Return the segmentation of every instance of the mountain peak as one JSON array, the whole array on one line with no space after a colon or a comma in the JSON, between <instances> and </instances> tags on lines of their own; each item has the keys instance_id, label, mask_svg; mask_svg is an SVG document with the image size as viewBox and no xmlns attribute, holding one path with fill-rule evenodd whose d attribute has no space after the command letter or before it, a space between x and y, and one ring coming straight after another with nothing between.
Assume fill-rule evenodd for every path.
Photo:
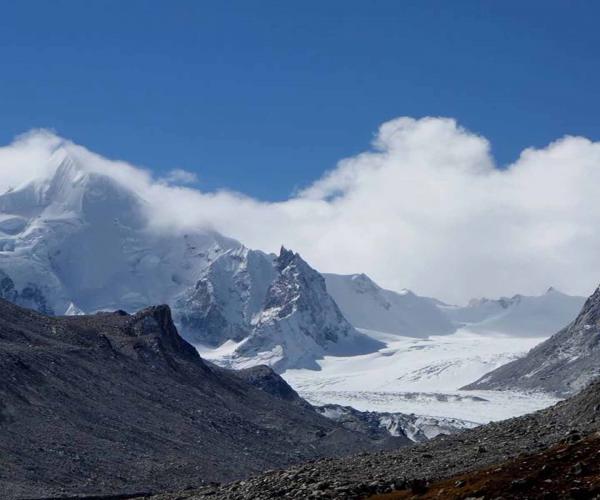
<instances>
[{"instance_id":1,"label":"mountain peak","mask_svg":"<svg viewBox=\"0 0 600 500\"><path fill-rule=\"evenodd\" d=\"M43 183L43 200L47 205L55 203L60 204L71 209L77 208L73 205L80 205L80 193L84 190L86 181L89 179L89 174L83 167L64 147L59 147L53 154L50 161L55 167L53 175Z\"/></svg>"},{"instance_id":2,"label":"mountain peak","mask_svg":"<svg viewBox=\"0 0 600 500\"><path fill-rule=\"evenodd\" d=\"M291 250L286 249L284 246L281 246L279 255L276 260L277 262L277 266L280 271L286 268L298 255Z\"/></svg>"}]
</instances>

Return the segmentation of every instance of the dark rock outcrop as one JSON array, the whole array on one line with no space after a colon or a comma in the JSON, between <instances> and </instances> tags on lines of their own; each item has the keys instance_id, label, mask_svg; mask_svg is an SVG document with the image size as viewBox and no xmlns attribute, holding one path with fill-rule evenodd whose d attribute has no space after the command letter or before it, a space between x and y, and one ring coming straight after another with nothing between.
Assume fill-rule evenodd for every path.
<instances>
[{"instance_id":1,"label":"dark rock outcrop","mask_svg":"<svg viewBox=\"0 0 600 500\"><path fill-rule=\"evenodd\" d=\"M234 371L235 374L249 384L264 391L273 396L287 401L308 405L306 401L302 399L294 389L286 383L284 379L269 367L264 365Z\"/></svg>"}]
</instances>

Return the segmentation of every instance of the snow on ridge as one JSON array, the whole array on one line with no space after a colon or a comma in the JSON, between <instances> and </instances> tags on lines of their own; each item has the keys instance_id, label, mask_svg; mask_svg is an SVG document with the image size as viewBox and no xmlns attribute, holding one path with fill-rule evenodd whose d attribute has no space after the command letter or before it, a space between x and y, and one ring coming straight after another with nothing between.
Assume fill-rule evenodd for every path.
<instances>
[{"instance_id":1,"label":"snow on ridge","mask_svg":"<svg viewBox=\"0 0 600 500\"><path fill-rule=\"evenodd\" d=\"M444 314L459 327L465 326L474 331L485 333L506 334L504 335L538 337L551 335L572 321L577 315L585 301L585 297L570 296L550 287L544 294L537 296L514 295L513 297L502 297L498 299L472 299L467 306L439 306Z\"/></svg>"},{"instance_id":2,"label":"snow on ridge","mask_svg":"<svg viewBox=\"0 0 600 500\"><path fill-rule=\"evenodd\" d=\"M306 263L298 254L282 247L279 256L271 261L276 273L266 292L260 313L253 320L250 333L237 347L234 353L222 360L221 363L231 367L249 366L252 362L268 364L280 372L290 368L300 368L319 369L315 361L326 355L353 355L376 351L384 345L357 331L345 318L327 291L323 277Z\"/></svg>"},{"instance_id":3,"label":"snow on ridge","mask_svg":"<svg viewBox=\"0 0 600 500\"><path fill-rule=\"evenodd\" d=\"M348 275L324 274L328 291L334 299L344 315L356 328L406 336L423 337L431 335L452 333L456 328L436 306L429 298L421 297L406 289L396 292L385 290L364 274Z\"/></svg>"}]
</instances>

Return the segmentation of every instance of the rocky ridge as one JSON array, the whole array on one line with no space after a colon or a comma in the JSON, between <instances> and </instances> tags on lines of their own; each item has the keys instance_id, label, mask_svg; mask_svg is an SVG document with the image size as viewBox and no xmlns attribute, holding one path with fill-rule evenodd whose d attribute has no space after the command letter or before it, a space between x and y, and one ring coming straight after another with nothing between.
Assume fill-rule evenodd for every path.
<instances>
[{"instance_id":1,"label":"rocky ridge","mask_svg":"<svg viewBox=\"0 0 600 500\"><path fill-rule=\"evenodd\" d=\"M238 374L203 361L193 347L177 334L168 306L153 306L132 315L122 311L85 316L48 317L0 299L0 490L3 498L125 494L143 491L163 491L204 485L212 481L232 481L266 469L326 456L336 456L403 445L407 441L397 438L374 439L347 429L316 413L309 405L298 400L286 383L265 366ZM250 382L251 378L267 380L269 387L279 387L276 396Z\"/></svg>"},{"instance_id":2,"label":"rocky ridge","mask_svg":"<svg viewBox=\"0 0 600 500\"><path fill-rule=\"evenodd\" d=\"M319 369L315 361L327 354L345 356L373 352L385 345L359 332L345 318L328 292L322 275L313 269L296 253L282 247L279 256L273 261L278 275L268 288L262 309L256 318L250 335L238 345L228 364L233 367L243 367L247 364L256 364L257 358L263 364L267 364L277 371L283 371L288 368L300 368Z\"/></svg>"}]
</instances>

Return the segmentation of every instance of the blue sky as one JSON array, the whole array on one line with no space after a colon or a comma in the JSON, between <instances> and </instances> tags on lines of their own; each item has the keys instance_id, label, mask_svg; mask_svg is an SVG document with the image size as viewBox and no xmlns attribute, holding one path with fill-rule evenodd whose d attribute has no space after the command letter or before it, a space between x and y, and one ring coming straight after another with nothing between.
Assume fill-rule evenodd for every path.
<instances>
[{"instance_id":1,"label":"blue sky","mask_svg":"<svg viewBox=\"0 0 600 500\"><path fill-rule=\"evenodd\" d=\"M201 189L230 188L264 200L279 200L333 168L339 159L366 150L379 124L397 116L451 116L471 130L490 139L498 164L511 163L525 146L542 146L566 134L583 135L593 140L600 140L600 66L598 62L600 3L590 1L464 2L428 1L345 1L168 2L124 1L0 1L0 144L7 144L16 135L36 127L46 127L108 157L121 158L158 172L181 168L198 172Z\"/></svg>"}]
</instances>

